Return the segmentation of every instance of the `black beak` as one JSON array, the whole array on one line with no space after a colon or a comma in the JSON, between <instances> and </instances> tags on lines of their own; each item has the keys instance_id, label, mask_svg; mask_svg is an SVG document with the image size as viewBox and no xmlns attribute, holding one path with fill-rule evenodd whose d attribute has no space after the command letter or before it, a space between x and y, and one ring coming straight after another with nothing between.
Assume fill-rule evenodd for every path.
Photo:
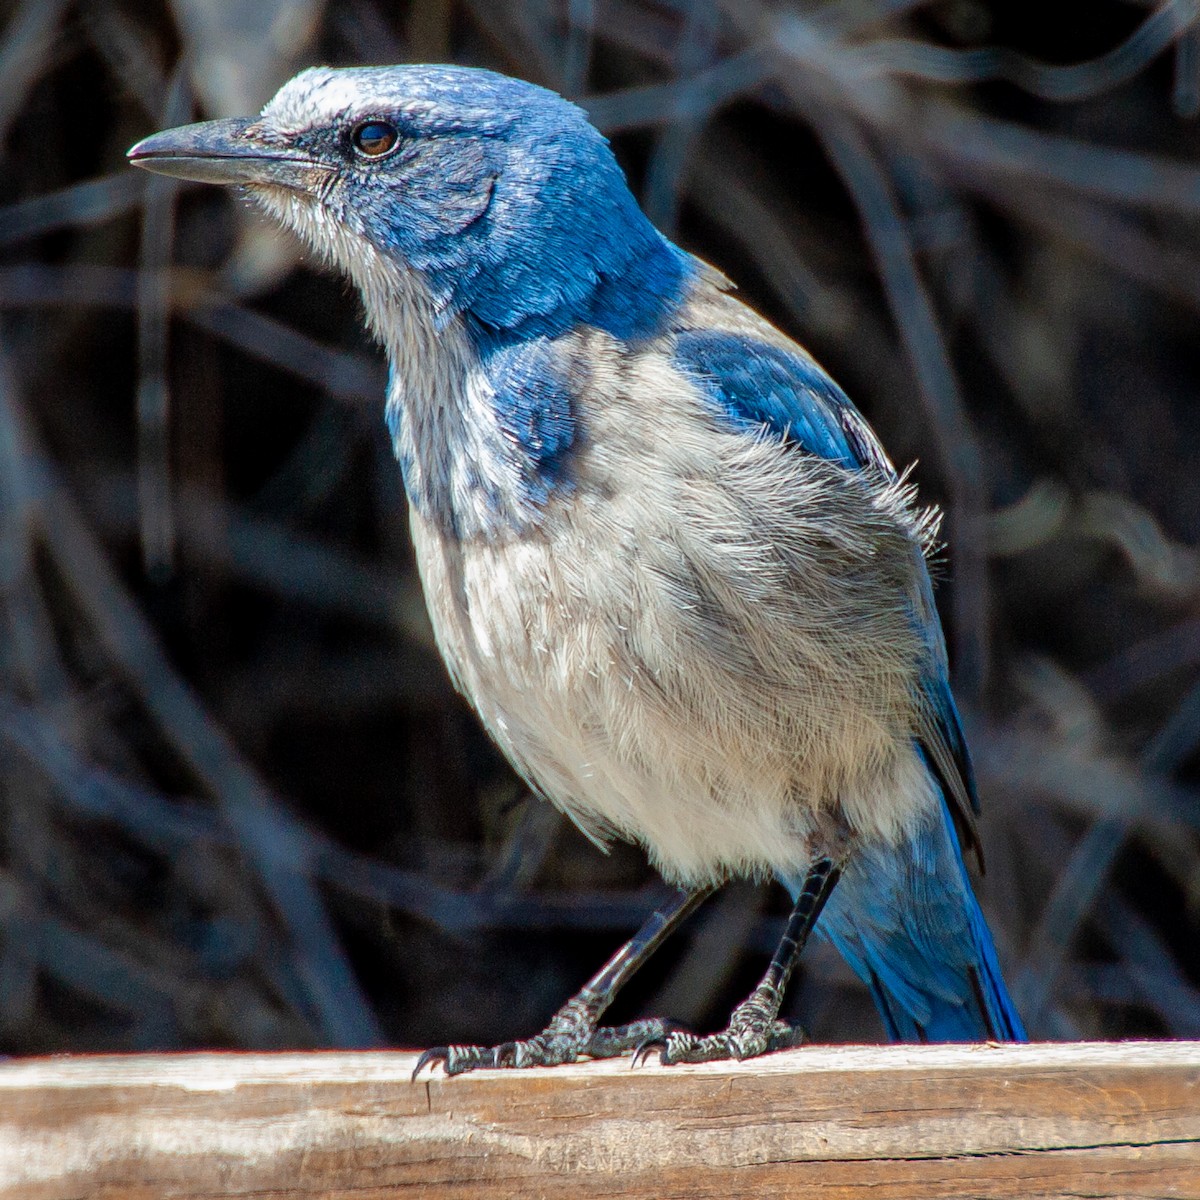
<instances>
[{"instance_id":1,"label":"black beak","mask_svg":"<svg viewBox=\"0 0 1200 1200\"><path fill-rule=\"evenodd\" d=\"M238 118L205 122L167 130L143 139L128 151L127 157L131 164L158 173L189 180L229 185L262 184L308 191L331 169L302 154L294 147L266 141L261 137L257 120Z\"/></svg>"}]
</instances>

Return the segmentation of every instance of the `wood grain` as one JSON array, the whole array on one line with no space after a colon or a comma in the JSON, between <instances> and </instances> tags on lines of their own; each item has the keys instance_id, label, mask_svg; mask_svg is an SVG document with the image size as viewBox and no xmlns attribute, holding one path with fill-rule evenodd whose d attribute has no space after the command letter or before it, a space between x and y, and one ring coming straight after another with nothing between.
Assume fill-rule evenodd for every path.
<instances>
[{"instance_id":1,"label":"wood grain","mask_svg":"<svg viewBox=\"0 0 1200 1200\"><path fill-rule=\"evenodd\" d=\"M807 1048L742 1064L631 1070L628 1060L530 1071L409 1080L415 1057L402 1053L210 1054L28 1060L0 1065L0 1200L88 1198L311 1197L363 1200L409 1194L454 1198L569 1197L681 1198L798 1197L936 1200L951 1197L1200 1197L1200 1042L1024 1046Z\"/></svg>"}]
</instances>

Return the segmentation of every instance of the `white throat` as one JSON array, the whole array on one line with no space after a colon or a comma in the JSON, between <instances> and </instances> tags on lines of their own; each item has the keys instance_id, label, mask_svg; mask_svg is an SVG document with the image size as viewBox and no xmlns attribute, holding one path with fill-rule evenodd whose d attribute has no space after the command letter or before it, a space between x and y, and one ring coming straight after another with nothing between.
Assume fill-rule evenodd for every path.
<instances>
[{"instance_id":1,"label":"white throat","mask_svg":"<svg viewBox=\"0 0 1200 1200\"><path fill-rule=\"evenodd\" d=\"M368 324L385 349L390 367L386 412L396 455L400 462L410 503L425 517L459 538L501 539L524 527L535 514L525 494L518 455L499 427L493 402L494 391L460 318L442 313L420 275L381 253L354 230L354 222L324 201L276 188L255 187L251 196L271 215L298 234L324 260L349 275L362 297Z\"/></svg>"}]
</instances>

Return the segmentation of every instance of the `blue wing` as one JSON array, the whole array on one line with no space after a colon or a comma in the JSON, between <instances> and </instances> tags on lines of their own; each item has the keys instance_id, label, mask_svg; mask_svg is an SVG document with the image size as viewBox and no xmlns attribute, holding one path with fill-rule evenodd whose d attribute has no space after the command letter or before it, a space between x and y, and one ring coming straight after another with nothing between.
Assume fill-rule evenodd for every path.
<instances>
[{"instance_id":1,"label":"blue wing","mask_svg":"<svg viewBox=\"0 0 1200 1200\"><path fill-rule=\"evenodd\" d=\"M851 469L869 467L893 479L896 472L875 435L842 390L816 362L801 353L737 334L703 331L686 331L677 336L674 360L735 426L766 428L809 453Z\"/></svg>"},{"instance_id":2,"label":"blue wing","mask_svg":"<svg viewBox=\"0 0 1200 1200\"><path fill-rule=\"evenodd\" d=\"M891 483L897 479L895 469L873 431L841 389L816 362L802 353L740 334L692 330L678 334L674 351L676 365L693 380L722 416L738 427L765 429L807 453L853 471L866 470ZM945 643L921 549L914 545L916 592L911 598L913 621L928 648L921 680L921 727L917 733L933 770L951 803L959 834L965 845L981 855L975 820L978 808L974 774L949 685Z\"/></svg>"},{"instance_id":3,"label":"blue wing","mask_svg":"<svg viewBox=\"0 0 1200 1200\"><path fill-rule=\"evenodd\" d=\"M851 859L817 926L831 940L871 990L890 1036L896 1040L1024 1040L1024 1030L1001 976L991 936L975 897L963 862L962 846L980 850L974 819L978 809L974 775L949 683L945 643L921 546L913 544L915 590L909 598L912 620L927 649L919 676L920 710L913 741L943 799L942 814L914 831L899 845L866 845ZM801 353L736 334L690 331L677 336L676 363L732 426L766 431L808 453L853 472L871 472L884 482L895 482L897 474L871 429L841 390L816 363ZM795 893L803 873L782 880Z\"/></svg>"}]
</instances>

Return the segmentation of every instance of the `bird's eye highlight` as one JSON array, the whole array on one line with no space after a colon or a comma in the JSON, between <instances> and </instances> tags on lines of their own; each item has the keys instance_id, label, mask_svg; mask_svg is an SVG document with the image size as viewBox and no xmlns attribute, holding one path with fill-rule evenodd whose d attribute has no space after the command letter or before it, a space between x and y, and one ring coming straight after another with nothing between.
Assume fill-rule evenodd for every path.
<instances>
[{"instance_id":1,"label":"bird's eye highlight","mask_svg":"<svg viewBox=\"0 0 1200 1200\"><path fill-rule=\"evenodd\" d=\"M361 155L368 158L379 158L393 150L400 140L398 130L388 122L380 121L366 121L355 127L351 134L351 142L355 150Z\"/></svg>"}]
</instances>

